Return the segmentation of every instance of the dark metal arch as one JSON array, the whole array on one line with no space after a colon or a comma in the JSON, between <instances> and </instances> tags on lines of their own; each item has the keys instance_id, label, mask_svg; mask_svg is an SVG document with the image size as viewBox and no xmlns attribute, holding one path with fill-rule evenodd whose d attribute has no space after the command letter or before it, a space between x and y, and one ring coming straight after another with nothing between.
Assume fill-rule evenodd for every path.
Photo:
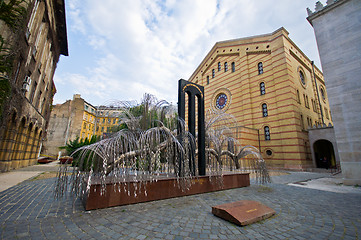
<instances>
[{"instance_id":1,"label":"dark metal arch","mask_svg":"<svg viewBox=\"0 0 361 240\"><path fill-rule=\"evenodd\" d=\"M188 98L188 128L190 133L195 136L196 123L195 108L195 99L197 96L198 102L198 167L199 175L205 175L206 166L205 165L205 134L204 111L204 87L200 85L181 79L180 78L178 88L178 116L183 119L185 119L185 95L187 92Z\"/></svg>"}]
</instances>

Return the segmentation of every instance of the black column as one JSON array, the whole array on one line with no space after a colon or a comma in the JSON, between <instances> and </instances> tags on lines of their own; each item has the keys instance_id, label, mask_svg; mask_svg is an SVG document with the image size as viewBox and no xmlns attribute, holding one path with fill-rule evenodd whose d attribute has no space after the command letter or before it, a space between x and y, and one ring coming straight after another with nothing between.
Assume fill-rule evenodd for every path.
<instances>
[{"instance_id":1,"label":"black column","mask_svg":"<svg viewBox=\"0 0 361 240\"><path fill-rule=\"evenodd\" d=\"M200 85L181 79L180 78L178 86L178 116L183 119L185 119L185 93L189 94L188 95L188 128L191 134L195 137L195 129L196 125L195 114L195 97L199 98L198 99L198 165L199 175L206 175L205 150L205 140L204 105L204 87ZM178 123L178 133L180 133L180 126Z\"/></svg>"},{"instance_id":2,"label":"black column","mask_svg":"<svg viewBox=\"0 0 361 240\"><path fill-rule=\"evenodd\" d=\"M206 169L205 150L205 128L204 109L204 98L200 99L202 97L197 95L198 99L198 163L199 175L201 175L201 176L206 174Z\"/></svg>"}]
</instances>

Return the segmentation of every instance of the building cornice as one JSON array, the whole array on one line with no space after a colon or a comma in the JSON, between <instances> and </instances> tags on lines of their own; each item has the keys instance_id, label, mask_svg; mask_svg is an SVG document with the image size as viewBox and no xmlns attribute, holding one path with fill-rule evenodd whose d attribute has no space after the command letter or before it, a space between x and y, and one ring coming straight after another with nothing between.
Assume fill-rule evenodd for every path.
<instances>
[{"instance_id":1,"label":"building cornice","mask_svg":"<svg viewBox=\"0 0 361 240\"><path fill-rule=\"evenodd\" d=\"M55 1L54 2L54 12L57 24L56 26L57 30L57 37L59 42L60 48L60 54L65 55L63 56L68 56L68 51L67 32L66 24L65 7L65 1L63 0L57 0Z\"/></svg>"},{"instance_id":2,"label":"building cornice","mask_svg":"<svg viewBox=\"0 0 361 240\"><path fill-rule=\"evenodd\" d=\"M214 46L212 48L203 59L202 61L196 69L192 74L189 79L192 79L205 65L218 48L226 47L237 46L244 44L256 44L262 42L269 42L281 36L284 36L288 38L289 33L284 27L280 27L280 28L271 33L252 36L222 41L216 42ZM207 69L210 67L208 66L205 68ZM264 52L267 53L269 52ZM232 53L235 54L237 53Z\"/></svg>"},{"instance_id":3,"label":"building cornice","mask_svg":"<svg viewBox=\"0 0 361 240\"><path fill-rule=\"evenodd\" d=\"M326 13L349 1L350 0L328 0L326 6L323 6L321 2L320 1L316 2L315 8L315 12L312 12L308 7L307 9L308 17L306 18L313 27L312 21L317 18Z\"/></svg>"}]
</instances>

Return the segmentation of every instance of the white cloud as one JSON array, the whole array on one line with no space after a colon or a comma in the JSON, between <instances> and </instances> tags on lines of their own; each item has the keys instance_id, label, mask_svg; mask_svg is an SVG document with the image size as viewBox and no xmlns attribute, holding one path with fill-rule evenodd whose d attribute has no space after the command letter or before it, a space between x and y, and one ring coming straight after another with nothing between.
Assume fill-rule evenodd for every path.
<instances>
[{"instance_id":1,"label":"white cloud","mask_svg":"<svg viewBox=\"0 0 361 240\"><path fill-rule=\"evenodd\" d=\"M280 0L276 1L266 0L255 1L249 0L236 1L232 0L184 0L180 1L172 0L134 0L130 1L120 0L109 0L103 1L93 0L79 1L71 0L67 9L68 29L78 34L68 34L69 38L76 37L87 56L86 65L82 65L79 55L73 64L78 65L76 72L73 67L70 72L58 65L56 82L58 91L57 95L62 95L61 89L58 85L66 84L68 91L78 91L89 102L95 105L103 103L108 99L131 100L139 100L145 92L155 94L158 98L176 102L177 96L177 80L181 78L187 79L196 68L214 44L218 41L269 33L283 26L290 32L290 36L311 59L318 58L312 27L307 23L305 8L314 6L314 0ZM88 54L91 50L95 54Z\"/></svg>"},{"instance_id":2,"label":"white cloud","mask_svg":"<svg viewBox=\"0 0 361 240\"><path fill-rule=\"evenodd\" d=\"M78 31L85 35L86 31L86 28L83 19L83 17L79 8L80 4L81 4L79 0L74 0L72 1L68 1L66 6L68 6L66 10L67 10L66 14L68 18L70 18L73 24L67 26L70 31L76 32Z\"/></svg>"}]
</instances>

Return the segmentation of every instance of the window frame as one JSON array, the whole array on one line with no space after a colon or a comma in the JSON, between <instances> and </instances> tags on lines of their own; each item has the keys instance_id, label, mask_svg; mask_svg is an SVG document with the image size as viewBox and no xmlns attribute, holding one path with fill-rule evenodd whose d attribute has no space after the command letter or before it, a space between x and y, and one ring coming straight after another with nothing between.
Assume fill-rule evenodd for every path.
<instances>
[{"instance_id":1,"label":"window frame","mask_svg":"<svg viewBox=\"0 0 361 240\"><path fill-rule=\"evenodd\" d=\"M325 102L326 102L326 94L325 90L321 85L320 90L320 92L322 100Z\"/></svg>"},{"instance_id":2,"label":"window frame","mask_svg":"<svg viewBox=\"0 0 361 240\"><path fill-rule=\"evenodd\" d=\"M270 141L271 140L270 135L270 127L268 126L264 126L264 133L265 141Z\"/></svg>"},{"instance_id":3,"label":"window frame","mask_svg":"<svg viewBox=\"0 0 361 240\"><path fill-rule=\"evenodd\" d=\"M301 128L303 131L305 128L304 119L302 114L300 114L300 118Z\"/></svg>"},{"instance_id":4,"label":"window frame","mask_svg":"<svg viewBox=\"0 0 361 240\"><path fill-rule=\"evenodd\" d=\"M264 117L268 117L269 116L268 113L268 107L266 103L263 103L262 106L262 116Z\"/></svg>"},{"instance_id":5,"label":"window frame","mask_svg":"<svg viewBox=\"0 0 361 240\"><path fill-rule=\"evenodd\" d=\"M264 71L263 62L259 62L257 65L258 69L258 75L260 75L264 73Z\"/></svg>"},{"instance_id":6,"label":"window frame","mask_svg":"<svg viewBox=\"0 0 361 240\"><path fill-rule=\"evenodd\" d=\"M265 88L265 84L266 83L262 82L259 84L260 88L260 95L265 95L266 93Z\"/></svg>"}]
</instances>

